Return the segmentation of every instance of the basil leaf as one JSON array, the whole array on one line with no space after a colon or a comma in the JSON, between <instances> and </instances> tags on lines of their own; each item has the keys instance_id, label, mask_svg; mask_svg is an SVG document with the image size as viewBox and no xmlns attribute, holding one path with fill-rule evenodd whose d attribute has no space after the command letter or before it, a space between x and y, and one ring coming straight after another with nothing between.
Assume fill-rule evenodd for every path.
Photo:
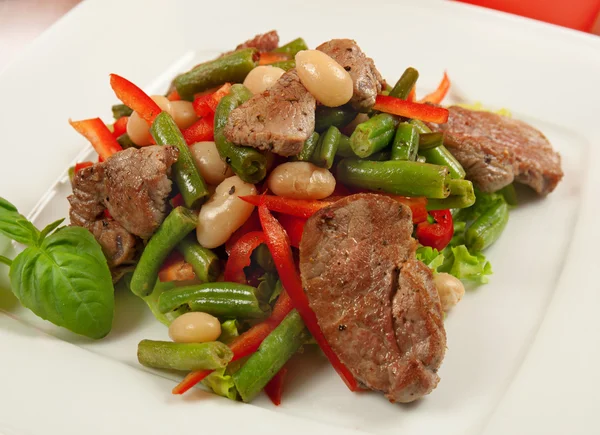
<instances>
[{"instance_id":1,"label":"basil leaf","mask_svg":"<svg viewBox=\"0 0 600 435\"><path fill-rule=\"evenodd\" d=\"M64 222L65 218L62 218L48 225L42 230L40 234L39 239L40 242L44 240L47 236L49 234L53 231L63 222Z\"/></svg>"},{"instance_id":2,"label":"basil leaf","mask_svg":"<svg viewBox=\"0 0 600 435\"><path fill-rule=\"evenodd\" d=\"M44 319L82 335L92 338L101 338L107 335L111 329L114 311L114 291L110 271L100 246L88 230L80 227L65 227L46 237L40 245L27 248L14 259L10 271L10 278L13 291L22 304Z\"/></svg>"},{"instance_id":3,"label":"basil leaf","mask_svg":"<svg viewBox=\"0 0 600 435\"><path fill-rule=\"evenodd\" d=\"M26 245L36 245L40 234L33 224L26 219L23 215L19 214L15 206L0 196L0 232L13 240Z\"/></svg>"}]
</instances>

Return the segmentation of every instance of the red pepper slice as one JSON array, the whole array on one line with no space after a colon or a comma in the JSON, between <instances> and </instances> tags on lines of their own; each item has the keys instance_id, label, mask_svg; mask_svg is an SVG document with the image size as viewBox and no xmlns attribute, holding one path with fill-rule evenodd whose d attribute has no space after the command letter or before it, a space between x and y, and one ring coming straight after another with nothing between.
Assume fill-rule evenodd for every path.
<instances>
[{"instance_id":1,"label":"red pepper slice","mask_svg":"<svg viewBox=\"0 0 600 435\"><path fill-rule=\"evenodd\" d=\"M192 125L186 129L182 131L183 136L187 144L191 145L197 142L206 141L212 141L214 138L214 118L211 116L202 118L197 121Z\"/></svg>"},{"instance_id":2,"label":"red pepper slice","mask_svg":"<svg viewBox=\"0 0 600 435\"><path fill-rule=\"evenodd\" d=\"M224 273L224 280L228 282L236 282L242 284L247 284L247 279L243 269L251 264L251 257L252 253L260 244L265 243L265 237L261 230L244 234L235 244L232 248L228 258Z\"/></svg>"},{"instance_id":3,"label":"red pepper slice","mask_svg":"<svg viewBox=\"0 0 600 435\"><path fill-rule=\"evenodd\" d=\"M450 87L451 83L448 76L446 72L444 72L444 76L437 89L433 92L427 95L418 102L421 103L427 103L440 104L443 100L447 93Z\"/></svg>"},{"instance_id":4,"label":"red pepper slice","mask_svg":"<svg viewBox=\"0 0 600 435\"><path fill-rule=\"evenodd\" d=\"M241 237L250 232L258 231L262 232L262 228L258 217L258 213L256 209L255 209L250 216L239 229L235 231L225 244L226 253L230 254L232 249L235 244Z\"/></svg>"},{"instance_id":5,"label":"red pepper slice","mask_svg":"<svg viewBox=\"0 0 600 435\"><path fill-rule=\"evenodd\" d=\"M213 92L197 96L195 98L193 102L193 107L198 117L204 117L213 116L217 106L220 101L223 97L229 93L232 85L230 83L226 83Z\"/></svg>"},{"instance_id":6,"label":"red pepper slice","mask_svg":"<svg viewBox=\"0 0 600 435\"><path fill-rule=\"evenodd\" d=\"M268 65L277 62L286 61L290 60L290 56L286 53L270 52L260 52L259 55L259 65Z\"/></svg>"},{"instance_id":7,"label":"red pepper slice","mask_svg":"<svg viewBox=\"0 0 600 435\"><path fill-rule=\"evenodd\" d=\"M265 387L264 390L267 395L275 406L279 406L281 402L281 398L283 389L283 385L284 379L288 371L286 367L282 367L268 383Z\"/></svg>"},{"instance_id":8,"label":"red pepper slice","mask_svg":"<svg viewBox=\"0 0 600 435\"><path fill-rule=\"evenodd\" d=\"M377 95L375 104L372 109L379 111L413 119L442 124L447 122L449 114L447 109L427 104L417 103L389 96L381 95Z\"/></svg>"},{"instance_id":9,"label":"red pepper slice","mask_svg":"<svg viewBox=\"0 0 600 435\"><path fill-rule=\"evenodd\" d=\"M181 193L179 193L176 195L170 200L171 204L172 207L175 208L179 206L185 206L185 204L182 196Z\"/></svg>"},{"instance_id":10,"label":"red pepper slice","mask_svg":"<svg viewBox=\"0 0 600 435\"><path fill-rule=\"evenodd\" d=\"M110 74L110 84L117 97L127 106L135 111L145 120L151 125L155 118L161 113L162 109L143 91L137 86L128 80L116 74Z\"/></svg>"},{"instance_id":11,"label":"red pepper slice","mask_svg":"<svg viewBox=\"0 0 600 435\"><path fill-rule=\"evenodd\" d=\"M167 99L170 101L180 101L181 99L180 95L179 95L177 90L176 89L172 91L167 95Z\"/></svg>"},{"instance_id":12,"label":"red pepper slice","mask_svg":"<svg viewBox=\"0 0 600 435\"><path fill-rule=\"evenodd\" d=\"M120 118L113 124L113 136L116 138L120 137L122 134L126 133L127 129L127 125L129 118L130 117L124 116Z\"/></svg>"},{"instance_id":13,"label":"red pepper slice","mask_svg":"<svg viewBox=\"0 0 600 435\"><path fill-rule=\"evenodd\" d=\"M283 214L280 214L277 218L280 223L285 230L290 240L290 245L293 247L299 248L299 247L303 232L307 219L302 218L295 216Z\"/></svg>"},{"instance_id":14,"label":"red pepper slice","mask_svg":"<svg viewBox=\"0 0 600 435\"><path fill-rule=\"evenodd\" d=\"M333 203L334 201L322 200L324 201L294 199L271 195L249 195L239 197L245 201L256 206L264 205L268 210L299 217L308 218L321 209Z\"/></svg>"},{"instance_id":15,"label":"red pepper slice","mask_svg":"<svg viewBox=\"0 0 600 435\"><path fill-rule=\"evenodd\" d=\"M281 322L293 308L292 302L286 291L283 291L277 300L270 317L264 321L252 327L237 338L230 346L234 355L232 361L242 358L256 352L262 342ZM183 394L198 383L213 371L208 370L190 372L172 391L173 394Z\"/></svg>"},{"instance_id":16,"label":"red pepper slice","mask_svg":"<svg viewBox=\"0 0 600 435\"><path fill-rule=\"evenodd\" d=\"M416 232L417 238L422 245L431 247L441 251L448 245L452 238L454 231L452 215L450 210L437 210L428 212L436 221L435 223L423 222L418 224Z\"/></svg>"},{"instance_id":17,"label":"red pepper slice","mask_svg":"<svg viewBox=\"0 0 600 435\"><path fill-rule=\"evenodd\" d=\"M158 277L161 282L178 281L189 281L194 280L196 276L191 265L185 262L183 255L178 251L173 251L163 263L159 272Z\"/></svg>"},{"instance_id":18,"label":"red pepper slice","mask_svg":"<svg viewBox=\"0 0 600 435\"><path fill-rule=\"evenodd\" d=\"M95 150L102 159L105 160L116 152L122 151L122 148L116 140L109 129L100 118L93 118L80 121L73 121L69 120L70 125L77 131L89 140Z\"/></svg>"},{"instance_id":19,"label":"red pepper slice","mask_svg":"<svg viewBox=\"0 0 600 435\"><path fill-rule=\"evenodd\" d=\"M259 210L259 215L268 246L277 269L282 284L308 329L335 369L351 391L355 391L359 388L357 382L348 369L339 359L329 345L318 324L316 316L309 305L308 299L303 289L299 274L297 273L288 238L283 228L273 216L265 205L260 205Z\"/></svg>"},{"instance_id":20,"label":"red pepper slice","mask_svg":"<svg viewBox=\"0 0 600 435\"><path fill-rule=\"evenodd\" d=\"M87 161L85 162L76 163L75 167L74 168L74 172L77 173L78 171L87 167L93 166L94 163L92 162Z\"/></svg>"}]
</instances>

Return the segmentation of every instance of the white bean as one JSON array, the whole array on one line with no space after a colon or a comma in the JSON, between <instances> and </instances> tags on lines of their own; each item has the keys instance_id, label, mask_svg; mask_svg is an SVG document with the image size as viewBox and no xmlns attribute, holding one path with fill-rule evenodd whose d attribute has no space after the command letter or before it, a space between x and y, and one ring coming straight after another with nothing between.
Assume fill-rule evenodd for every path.
<instances>
[{"instance_id":1,"label":"white bean","mask_svg":"<svg viewBox=\"0 0 600 435\"><path fill-rule=\"evenodd\" d=\"M353 92L353 82L349 73L338 63L328 55L318 50L305 50L297 53L295 57L297 73L302 83L307 89L321 104L331 107L336 107L345 104L352 98Z\"/></svg>"},{"instance_id":2,"label":"white bean","mask_svg":"<svg viewBox=\"0 0 600 435\"><path fill-rule=\"evenodd\" d=\"M285 72L283 69L276 67L266 65L262 66L259 66L251 70L244 80L243 85L247 87L253 94L260 94L274 85Z\"/></svg>"},{"instance_id":3,"label":"white bean","mask_svg":"<svg viewBox=\"0 0 600 435\"><path fill-rule=\"evenodd\" d=\"M210 185L217 185L227 178L233 175L231 168L221 159L214 141L210 141L194 143L190 148L190 149L196 165L205 181Z\"/></svg>"},{"instance_id":4,"label":"white bean","mask_svg":"<svg viewBox=\"0 0 600 435\"><path fill-rule=\"evenodd\" d=\"M201 207L199 215L196 233L198 241L202 246L210 249L218 247L227 241L233 232L239 228L249 217L254 209L253 205L249 204L238 198L238 196L255 195L257 191L254 185L244 182L237 176L233 176L226 179L218 185L213 196Z\"/></svg>"},{"instance_id":5,"label":"white bean","mask_svg":"<svg viewBox=\"0 0 600 435\"><path fill-rule=\"evenodd\" d=\"M209 314L202 312L188 312L176 318L169 327L169 336L174 342L183 343L200 343L214 341L221 335L221 326L219 320L215 317Z\"/></svg>"},{"instance_id":6,"label":"white bean","mask_svg":"<svg viewBox=\"0 0 600 435\"><path fill-rule=\"evenodd\" d=\"M198 118L194 110L192 102L185 101L174 101L170 102L170 108L168 111L173 118L175 122L180 129L184 129L189 127L196 122Z\"/></svg>"},{"instance_id":7,"label":"white bean","mask_svg":"<svg viewBox=\"0 0 600 435\"><path fill-rule=\"evenodd\" d=\"M457 278L447 273L439 273L434 275L434 283L438 292L443 311L447 312L449 310L459 302L465 293L465 289L463 283Z\"/></svg>"},{"instance_id":8,"label":"white bean","mask_svg":"<svg viewBox=\"0 0 600 435\"><path fill-rule=\"evenodd\" d=\"M133 143L139 146L146 146L151 144L152 138L150 134L150 128L148 124L135 110L130 117L127 124L127 132ZM166 97L159 95L150 96L158 105L163 110L169 112L171 109L171 102Z\"/></svg>"},{"instance_id":9,"label":"white bean","mask_svg":"<svg viewBox=\"0 0 600 435\"><path fill-rule=\"evenodd\" d=\"M269 189L276 195L296 199L322 199L331 195L335 189L336 181L333 175L326 168L320 168L309 162L287 162L276 167L271 173L267 181Z\"/></svg>"}]
</instances>

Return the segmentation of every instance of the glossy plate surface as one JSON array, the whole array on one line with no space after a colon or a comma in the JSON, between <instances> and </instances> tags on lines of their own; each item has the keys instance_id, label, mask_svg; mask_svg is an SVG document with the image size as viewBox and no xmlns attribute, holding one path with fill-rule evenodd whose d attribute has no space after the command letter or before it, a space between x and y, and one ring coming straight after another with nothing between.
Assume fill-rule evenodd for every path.
<instances>
[{"instance_id":1,"label":"glossy plate surface","mask_svg":"<svg viewBox=\"0 0 600 435\"><path fill-rule=\"evenodd\" d=\"M600 239L597 223L600 177L592 165L599 159L600 67L600 39L527 20L452 3L424 2L415 3L359 2L331 3L298 1L228 4L226 17L218 3L96 0L83 3L32 45L23 56L0 75L2 146L0 193L32 217L38 226L67 215L69 187L65 169L74 162L92 158L85 142L68 125L67 120L99 116L109 121L114 97L107 81L110 71L125 76L151 92L164 92L171 77L198 61L210 58L259 32L277 28L284 42L303 35L311 47L334 37L355 38L388 80L393 82L408 65L420 69L419 94L432 90L446 68L453 82L451 97L454 101L481 101L493 108L506 107L544 132L562 156L565 179L545 201L521 191L522 205L513 211L504 236L488 253L495 272L489 284L467 294L447 319L448 349L438 388L428 398L410 406L392 405L376 394L351 394L314 348L294 359L282 406L274 408L264 396L251 405L238 404L198 391L182 398L169 395L176 377L146 370L136 363L136 347L141 338L166 339L166 329L153 318L142 302L126 292L118 293L114 331L103 341L92 342L43 322L21 307L7 291L0 288L0 342L3 348L0 375L0 433L16 434L113 433L197 433L206 429L254 434L285 432L345 433L354 431L413 434L586 433L597 424L592 411L598 410L596 392L600 377L593 362L600 360L600 345L595 318L600 305L599 286L593 278L595 251ZM0 286L7 287L5 266L0 266ZM0 239L0 251L11 251L12 246Z\"/></svg>"}]
</instances>

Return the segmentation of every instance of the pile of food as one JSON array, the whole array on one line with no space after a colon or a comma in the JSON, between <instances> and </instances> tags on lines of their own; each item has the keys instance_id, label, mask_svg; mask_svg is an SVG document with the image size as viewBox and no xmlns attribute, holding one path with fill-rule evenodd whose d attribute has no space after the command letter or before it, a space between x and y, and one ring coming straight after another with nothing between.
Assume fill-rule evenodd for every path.
<instances>
[{"instance_id":1,"label":"pile of food","mask_svg":"<svg viewBox=\"0 0 600 435\"><path fill-rule=\"evenodd\" d=\"M29 247L13 260L0 257L9 266L12 286L21 303L46 320L95 339L110 332L114 307L114 284L121 283L145 301L158 320L168 326L172 342L145 340L138 345L139 363L153 368L182 370L189 373L172 392L181 394L200 382L219 395L249 402L263 390L279 405L287 361L304 346L318 345L350 390L369 389L381 392L392 402L412 402L435 389L446 346L445 313L459 302L467 285L485 284L492 269L483 252L501 236L516 198L513 182L527 184L542 196L552 192L563 176L559 157L543 134L525 123L497 113L441 104L451 84L446 73L437 90L418 101L414 92L419 72L409 67L391 87L353 39L333 39L310 51L301 38L279 47L279 35L274 30L239 45L236 49L175 77L166 95L149 96L125 78L112 74L109 83L122 103L113 107L115 122L109 125L97 118L70 123L91 142L100 161L79 163L72 169L71 226L59 228L61 220L38 232L8 201L0 198L0 232Z\"/></svg>"}]
</instances>

